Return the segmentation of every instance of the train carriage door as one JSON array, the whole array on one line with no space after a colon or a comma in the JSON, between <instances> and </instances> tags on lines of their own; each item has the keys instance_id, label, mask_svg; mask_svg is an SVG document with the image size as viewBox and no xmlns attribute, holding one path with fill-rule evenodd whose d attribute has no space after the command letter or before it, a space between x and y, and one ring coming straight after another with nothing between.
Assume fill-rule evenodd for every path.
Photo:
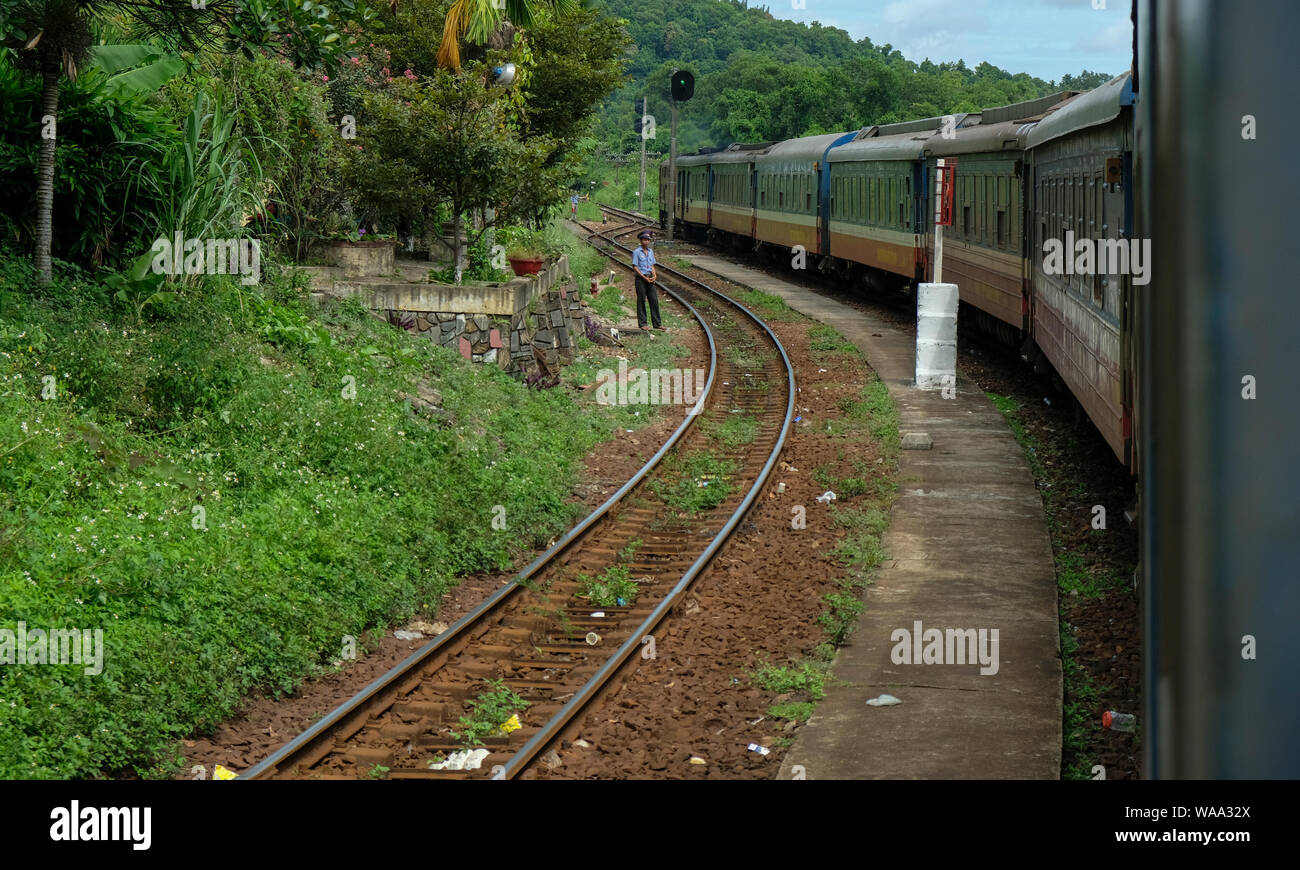
<instances>
[{"instance_id":1,"label":"train carriage door","mask_svg":"<svg viewBox=\"0 0 1300 870\"><path fill-rule=\"evenodd\" d=\"M829 169L819 162L814 164L813 209L815 214L816 228L815 236L818 248L816 253L825 255L829 250Z\"/></svg>"},{"instance_id":2,"label":"train carriage door","mask_svg":"<svg viewBox=\"0 0 1300 870\"><path fill-rule=\"evenodd\" d=\"M933 175L928 160L923 159L919 161L920 181L918 196L920 211L920 219L918 227L918 266L920 282L929 281L931 277L930 269L933 261L932 246L934 242L933 235Z\"/></svg>"},{"instance_id":3,"label":"train carriage door","mask_svg":"<svg viewBox=\"0 0 1300 870\"><path fill-rule=\"evenodd\" d=\"M685 221L689 213L690 205L690 178L691 174L689 168L681 171L679 182L679 192L680 214L681 219Z\"/></svg>"},{"instance_id":4,"label":"train carriage door","mask_svg":"<svg viewBox=\"0 0 1300 870\"><path fill-rule=\"evenodd\" d=\"M748 166L748 191L750 218L750 238L756 238L756 232L758 197L758 177L755 164L751 162Z\"/></svg>"},{"instance_id":5,"label":"train carriage door","mask_svg":"<svg viewBox=\"0 0 1300 870\"><path fill-rule=\"evenodd\" d=\"M712 212L715 193L715 188L716 176L713 165L706 166L707 178L706 222L707 226L712 226L713 222L713 216Z\"/></svg>"}]
</instances>

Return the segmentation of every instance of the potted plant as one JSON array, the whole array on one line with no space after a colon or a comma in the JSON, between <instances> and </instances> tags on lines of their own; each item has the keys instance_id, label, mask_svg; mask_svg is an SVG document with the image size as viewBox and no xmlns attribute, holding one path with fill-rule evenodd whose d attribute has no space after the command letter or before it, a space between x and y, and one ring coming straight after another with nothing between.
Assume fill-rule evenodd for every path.
<instances>
[{"instance_id":1,"label":"potted plant","mask_svg":"<svg viewBox=\"0 0 1300 870\"><path fill-rule=\"evenodd\" d=\"M545 265L546 260L541 238L536 233L525 230L509 233L505 244L507 257L515 274L518 276L538 274Z\"/></svg>"}]
</instances>

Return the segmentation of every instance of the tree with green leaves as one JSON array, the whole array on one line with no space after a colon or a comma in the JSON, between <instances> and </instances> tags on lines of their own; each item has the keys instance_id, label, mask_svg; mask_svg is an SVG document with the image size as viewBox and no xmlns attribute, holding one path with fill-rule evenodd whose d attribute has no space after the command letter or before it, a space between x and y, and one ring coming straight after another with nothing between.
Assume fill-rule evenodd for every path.
<instances>
[{"instance_id":1,"label":"tree with green leaves","mask_svg":"<svg viewBox=\"0 0 1300 870\"><path fill-rule=\"evenodd\" d=\"M363 194L363 208L394 217L393 210L418 210L428 225L441 203L449 203L453 226L456 278L458 284L465 266L461 222L472 210L495 209L495 216L476 228L480 234L490 226L533 216L539 203L554 202L559 196L554 176L544 168L557 143L543 134L524 139L516 126L514 103L506 89L486 86L491 69L485 64L471 64L456 72L441 70L434 76L414 80L396 79L385 89L366 95L367 122L350 144L350 170Z\"/></svg>"},{"instance_id":2,"label":"tree with green leaves","mask_svg":"<svg viewBox=\"0 0 1300 870\"><path fill-rule=\"evenodd\" d=\"M52 221L60 77L75 80L89 56L93 40L92 21L96 15L117 14L125 17L148 39L158 41L171 52L219 48L252 56L259 51L271 49L300 66L311 68L330 64L342 50L337 27L343 20L368 19L371 14L363 0L335 0L329 8L307 0L281 0L279 4L264 0L0 0L0 44L14 53L19 66L40 76L42 83L41 113L42 123L38 173L34 262L40 284L48 285L52 278Z\"/></svg>"}]
</instances>

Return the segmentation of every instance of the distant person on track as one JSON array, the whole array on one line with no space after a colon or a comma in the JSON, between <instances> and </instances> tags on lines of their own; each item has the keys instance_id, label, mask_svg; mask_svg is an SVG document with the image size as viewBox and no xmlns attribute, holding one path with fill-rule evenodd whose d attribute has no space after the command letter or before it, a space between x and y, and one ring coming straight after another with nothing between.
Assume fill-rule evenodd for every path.
<instances>
[{"instance_id":1,"label":"distant person on track","mask_svg":"<svg viewBox=\"0 0 1300 870\"><path fill-rule=\"evenodd\" d=\"M633 265L637 273L636 280L637 314L639 328L645 331L647 320L645 309L648 300L651 321L655 331L663 331L658 299L656 261L650 245L652 235L648 230L641 232L638 237L642 246L633 252Z\"/></svg>"},{"instance_id":2,"label":"distant person on track","mask_svg":"<svg viewBox=\"0 0 1300 870\"><path fill-rule=\"evenodd\" d=\"M578 208L579 198L576 192L571 196L571 218L576 221Z\"/></svg>"}]
</instances>

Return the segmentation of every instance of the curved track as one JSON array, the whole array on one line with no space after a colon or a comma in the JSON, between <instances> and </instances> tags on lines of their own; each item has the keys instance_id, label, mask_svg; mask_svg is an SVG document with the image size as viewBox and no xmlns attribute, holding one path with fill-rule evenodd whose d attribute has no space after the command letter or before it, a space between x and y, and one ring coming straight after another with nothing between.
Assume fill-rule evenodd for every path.
<instances>
[{"instance_id":1,"label":"curved track","mask_svg":"<svg viewBox=\"0 0 1300 870\"><path fill-rule=\"evenodd\" d=\"M777 460L792 422L795 390L792 365L772 331L744 307L699 282L661 265L662 288L687 308L707 335L711 360L703 395L657 454L628 483L483 604L291 742L239 778L353 779L379 775L390 779L514 778L564 733L625 662L644 649L643 643L724 543L762 489ZM484 680L496 680L529 703L518 715L520 729L462 745L449 734L470 711L468 703L491 688ZM622 606L601 606L586 599L583 577L598 577L613 568L636 580L636 597ZM470 744L490 752L475 770L432 770L428 761L463 749ZM697 490L710 490L705 504L687 508ZM599 232L590 241L629 251Z\"/></svg>"}]
</instances>

